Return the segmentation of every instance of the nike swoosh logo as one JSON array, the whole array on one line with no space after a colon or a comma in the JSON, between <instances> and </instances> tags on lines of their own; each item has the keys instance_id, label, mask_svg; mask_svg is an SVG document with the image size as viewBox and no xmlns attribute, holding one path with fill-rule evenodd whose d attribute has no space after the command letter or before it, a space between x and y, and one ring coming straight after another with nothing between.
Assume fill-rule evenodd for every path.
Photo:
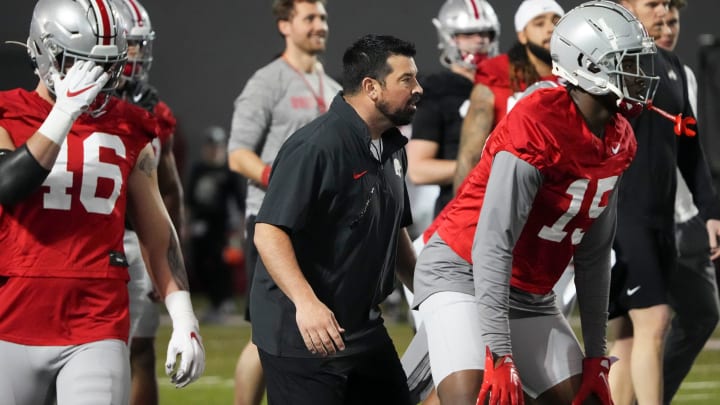
<instances>
[{"instance_id":1,"label":"nike swoosh logo","mask_svg":"<svg viewBox=\"0 0 720 405\"><path fill-rule=\"evenodd\" d=\"M93 84L86 87L76 91L71 91L68 89L66 93L67 97L74 97L87 91L96 86Z\"/></svg>"},{"instance_id":2,"label":"nike swoosh logo","mask_svg":"<svg viewBox=\"0 0 720 405\"><path fill-rule=\"evenodd\" d=\"M606 387L609 387L609 382L607 378L603 372L600 372L598 376L603 382Z\"/></svg>"},{"instance_id":3,"label":"nike swoosh logo","mask_svg":"<svg viewBox=\"0 0 720 405\"><path fill-rule=\"evenodd\" d=\"M633 288L628 288L626 292L628 296L631 296L635 294L641 287L642 286L637 286Z\"/></svg>"},{"instance_id":4,"label":"nike swoosh logo","mask_svg":"<svg viewBox=\"0 0 720 405\"><path fill-rule=\"evenodd\" d=\"M613 154L617 154L620 148L620 145L616 145L616 146L611 148L611 150Z\"/></svg>"},{"instance_id":5,"label":"nike swoosh logo","mask_svg":"<svg viewBox=\"0 0 720 405\"><path fill-rule=\"evenodd\" d=\"M357 180L364 176L368 171L366 170L358 173L353 173L353 179Z\"/></svg>"}]
</instances>

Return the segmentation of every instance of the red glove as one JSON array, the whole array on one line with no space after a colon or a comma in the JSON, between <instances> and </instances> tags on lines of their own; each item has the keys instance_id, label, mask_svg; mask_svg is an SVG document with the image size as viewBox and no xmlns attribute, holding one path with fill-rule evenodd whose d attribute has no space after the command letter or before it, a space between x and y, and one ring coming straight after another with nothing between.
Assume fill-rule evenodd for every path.
<instances>
[{"instance_id":1,"label":"red glove","mask_svg":"<svg viewBox=\"0 0 720 405\"><path fill-rule=\"evenodd\" d=\"M271 165L267 164L264 168L261 175L261 184L263 188L267 189L269 182L270 175L271 171Z\"/></svg>"},{"instance_id":2,"label":"red glove","mask_svg":"<svg viewBox=\"0 0 720 405\"><path fill-rule=\"evenodd\" d=\"M610 357L592 357L583 359L582 378L582 384L571 405L581 405L592 393L600 400L603 405L614 405L610 393L608 378L609 370L612 363Z\"/></svg>"},{"instance_id":3,"label":"red glove","mask_svg":"<svg viewBox=\"0 0 720 405\"><path fill-rule=\"evenodd\" d=\"M486 345L486 358L483 382L478 397L476 405L484 405L489 393L489 405L524 405L524 397L519 374L515 366L511 355L503 355L498 361L499 366L495 367L495 363L490 349Z\"/></svg>"}]
</instances>

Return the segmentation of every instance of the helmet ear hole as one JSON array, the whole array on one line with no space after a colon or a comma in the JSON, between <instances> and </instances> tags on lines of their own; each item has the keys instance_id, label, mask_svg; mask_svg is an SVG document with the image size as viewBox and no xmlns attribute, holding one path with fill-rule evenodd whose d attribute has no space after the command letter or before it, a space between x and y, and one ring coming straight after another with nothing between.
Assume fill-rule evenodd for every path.
<instances>
[{"instance_id":1,"label":"helmet ear hole","mask_svg":"<svg viewBox=\"0 0 720 405\"><path fill-rule=\"evenodd\" d=\"M601 71L601 69L595 64L590 62L587 67L586 69L590 72L594 74L600 73Z\"/></svg>"}]
</instances>

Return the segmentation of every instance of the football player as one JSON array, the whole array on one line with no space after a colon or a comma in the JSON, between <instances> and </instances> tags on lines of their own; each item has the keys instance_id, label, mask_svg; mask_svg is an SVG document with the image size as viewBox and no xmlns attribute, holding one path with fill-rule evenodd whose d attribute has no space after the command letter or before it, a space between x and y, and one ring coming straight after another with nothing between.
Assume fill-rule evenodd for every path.
<instances>
[{"instance_id":1,"label":"football player","mask_svg":"<svg viewBox=\"0 0 720 405\"><path fill-rule=\"evenodd\" d=\"M15 404L57 403L61 405L83 403L106 404L127 403L129 382L127 262L123 250L123 231L126 211L147 251L155 281L172 319L173 329L165 368L175 386L182 387L199 378L204 369L204 351L188 291L188 284L177 237L160 196L150 140L157 134L146 111L111 97L126 59L127 41L114 4L106 0L40 0L34 8L27 47L40 80L34 92L17 89L0 93L0 233L6 253L0 259L0 390Z\"/></svg>"},{"instance_id":2,"label":"football player","mask_svg":"<svg viewBox=\"0 0 720 405\"><path fill-rule=\"evenodd\" d=\"M115 95L150 112L158 127L157 136L152 139L153 150L156 156L157 178L163 200L178 234L182 236L183 214L183 191L173 152L174 135L176 120L167 104L159 100L156 89L148 83L149 73L153 59L152 51L155 34L148 12L141 3L135 0L114 0L125 24L128 47L128 60L122 71ZM130 318L131 404L158 404L158 390L155 369L156 359L154 345L155 338L159 324L159 313L155 290L142 255L138 238L130 223L126 222L124 241L125 252L129 265L130 279L128 283Z\"/></svg>"},{"instance_id":3,"label":"football player","mask_svg":"<svg viewBox=\"0 0 720 405\"><path fill-rule=\"evenodd\" d=\"M634 157L637 145L626 115L643 107L651 98L658 80L642 71L639 65L656 51L652 39L627 9L606 0L582 4L560 19L550 41L554 74L567 80L567 87L541 88L519 101L488 138L480 161L470 173L454 198L436 220L436 230L419 257L414 276L415 306L419 305L428 337L432 373L441 402L454 404L497 403L523 404L526 395L541 404L579 404L587 398L609 405L611 401L607 380L611 360L606 355L607 302L609 291L610 267L609 258L614 234L616 210L616 185ZM577 295L581 312L584 352L557 304L552 289L572 258L575 265Z\"/></svg>"},{"instance_id":4,"label":"football player","mask_svg":"<svg viewBox=\"0 0 720 405\"><path fill-rule=\"evenodd\" d=\"M455 191L478 161L487 136L512 107L522 92L531 84L540 80L557 80L551 71L551 60L549 50L550 39L556 22L565 12L555 0L525 0L519 6L514 17L514 25L518 40L508 52L482 62L478 67L475 77L475 84L470 97L470 102L462 128L457 160L457 167L453 182Z\"/></svg>"}]
</instances>

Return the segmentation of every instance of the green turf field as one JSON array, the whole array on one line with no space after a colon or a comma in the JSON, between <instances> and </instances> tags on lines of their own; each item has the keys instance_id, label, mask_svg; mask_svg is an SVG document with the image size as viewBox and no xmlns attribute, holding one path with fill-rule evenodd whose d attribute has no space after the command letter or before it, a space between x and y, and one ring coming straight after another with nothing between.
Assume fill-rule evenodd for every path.
<instances>
[{"instance_id":1,"label":"green turf field","mask_svg":"<svg viewBox=\"0 0 720 405\"><path fill-rule=\"evenodd\" d=\"M157 369L160 385L160 403L170 405L184 404L223 405L231 405L233 400L233 376L235 364L238 355L248 338L250 329L246 324L237 322L233 325L202 325L201 330L207 355L207 365L204 376L190 386L183 389L175 389L164 374L163 366L170 329L168 325L164 322L159 333L157 344L158 356L158 365ZM715 334L714 339L700 355L693 369L681 388L673 404L684 405L720 405L720 329ZM412 331L406 323L389 324L389 330L401 354L412 337Z\"/></svg>"}]
</instances>

